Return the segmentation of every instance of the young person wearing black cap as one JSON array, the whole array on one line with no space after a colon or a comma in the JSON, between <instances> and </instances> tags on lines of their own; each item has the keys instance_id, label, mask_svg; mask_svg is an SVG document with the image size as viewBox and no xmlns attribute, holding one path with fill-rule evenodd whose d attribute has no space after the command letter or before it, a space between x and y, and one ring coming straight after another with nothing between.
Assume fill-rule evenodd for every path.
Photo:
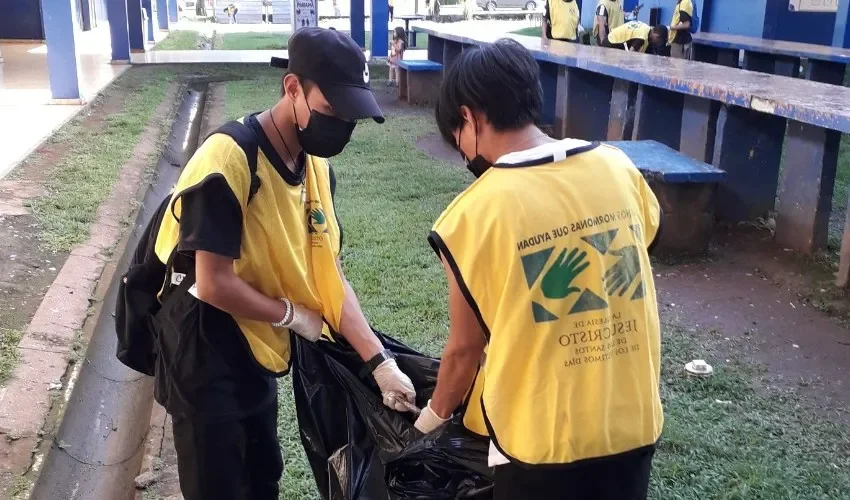
<instances>
[{"instance_id":1,"label":"young person wearing black cap","mask_svg":"<svg viewBox=\"0 0 850 500\"><path fill-rule=\"evenodd\" d=\"M344 337L367 363L388 407L404 412L415 397L415 388L372 332L339 263L342 232L334 207L335 176L326 159L339 154L348 143L357 120L371 118L380 123L385 119L369 87L369 70L362 51L347 34L316 28L301 29L289 40L289 60L273 60L273 65L290 69L282 80L283 97L270 109L244 118L243 123L258 145L255 177L243 147L229 135L215 134L205 141L182 172L156 241L156 256L171 267L166 283L177 284L173 276L181 274L195 281L193 287L170 286L163 294L161 349L156 372L156 398L172 416L182 494L188 500L276 499L283 466L277 435L277 379L290 369L290 332L314 341L321 336L324 323Z\"/></svg>"}]
</instances>

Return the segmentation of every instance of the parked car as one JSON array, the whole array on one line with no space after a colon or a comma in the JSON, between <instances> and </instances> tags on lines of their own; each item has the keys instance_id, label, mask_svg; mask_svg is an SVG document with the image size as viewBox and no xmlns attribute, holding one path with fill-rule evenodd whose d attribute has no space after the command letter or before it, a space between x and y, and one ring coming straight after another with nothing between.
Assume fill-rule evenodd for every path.
<instances>
[{"instance_id":1,"label":"parked car","mask_svg":"<svg viewBox=\"0 0 850 500\"><path fill-rule=\"evenodd\" d=\"M493 11L497 9L522 9L532 11L537 10L538 5L543 5L543 0L476 0L477 5L481 8L487 11Z\"/></svg>"}]
</instances>

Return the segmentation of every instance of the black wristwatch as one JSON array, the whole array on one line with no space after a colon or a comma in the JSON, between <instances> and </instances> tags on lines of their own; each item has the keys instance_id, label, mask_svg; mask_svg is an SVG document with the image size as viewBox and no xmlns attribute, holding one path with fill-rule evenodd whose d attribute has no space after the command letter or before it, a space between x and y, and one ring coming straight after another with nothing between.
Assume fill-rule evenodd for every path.
<instances>
[{"instance_id":1,"label":"black wristwatch","mask_svg":"<svg viewBox=\"0 0 850 500\"><path fill-rule=\"evenodd\" d=\"M395 359L395 355L391 351L384 349L369 360L366 363L364 370L367 371L367 374L371 374L380 365L384 362L391 359Z\"/></svg>"}]
</instances>

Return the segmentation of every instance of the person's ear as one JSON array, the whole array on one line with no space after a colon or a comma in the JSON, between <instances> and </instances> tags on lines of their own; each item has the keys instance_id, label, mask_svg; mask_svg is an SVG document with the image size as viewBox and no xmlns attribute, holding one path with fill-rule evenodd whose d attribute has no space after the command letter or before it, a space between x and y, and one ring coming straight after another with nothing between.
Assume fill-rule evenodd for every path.
<instances>
[{"instance_id":1,"label":"person's ear","mask_svg":"<svg viewBox=\"0 0 850 500\"><path fill-rule=\"evenodd\" d=\"M461 105L460 109L460 113L463 120L471 124L475 124L475 119L472 111L469 107L465 105Z\"/></svg>"},{"instance_id":2,"label":"person's ear","mask_svg":"<svg viewBox=\"0 0 850 500\"><path fill-rule=\"evenodd\" d=\"M283 84L284 94L289 96L295 102L302 91L302 88L298 79L295 75L290 73L283 77Z\"/></svg>"}]
</instances>

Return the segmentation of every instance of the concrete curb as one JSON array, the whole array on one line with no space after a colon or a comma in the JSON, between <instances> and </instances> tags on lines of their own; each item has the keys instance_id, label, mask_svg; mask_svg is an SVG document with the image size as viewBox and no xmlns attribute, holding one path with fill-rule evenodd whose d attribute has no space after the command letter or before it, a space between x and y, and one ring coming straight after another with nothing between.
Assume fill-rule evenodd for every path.
<instances>
[{"instance_id":1,"label":"concrete curb","mask_svg":"<svg viewBox=\"0 0 850 500\"><path fill-rule=\"evenodd\" d=\"M126 226L125 222L136 210L136 205L127 200L136 200L143 184L148 156L135 150L130 159L122 169L112 192L99 208L88 240L73 250L44 296L19 345L21 359L11 378L0 391L0 434L5 434L6 439L0 440L0 459L9 458L13 460L3 462L2 470L20 475L29 471L43 435L51 432L45 425L54 401L64 388L66 401L73 386L73 373L66 376L74 343L89 315L95 289L107 266L113 259L112 250L120 240ZM177 100L179 85L172 83L154 115L161 116L169 112ZM157 139L161 129L160 124L153 120L146 128L139 142ZM33 452L27 455L22 453L25 447ZM29 457L24 464L23 456Z\"/></svg>"}]
</instances>

